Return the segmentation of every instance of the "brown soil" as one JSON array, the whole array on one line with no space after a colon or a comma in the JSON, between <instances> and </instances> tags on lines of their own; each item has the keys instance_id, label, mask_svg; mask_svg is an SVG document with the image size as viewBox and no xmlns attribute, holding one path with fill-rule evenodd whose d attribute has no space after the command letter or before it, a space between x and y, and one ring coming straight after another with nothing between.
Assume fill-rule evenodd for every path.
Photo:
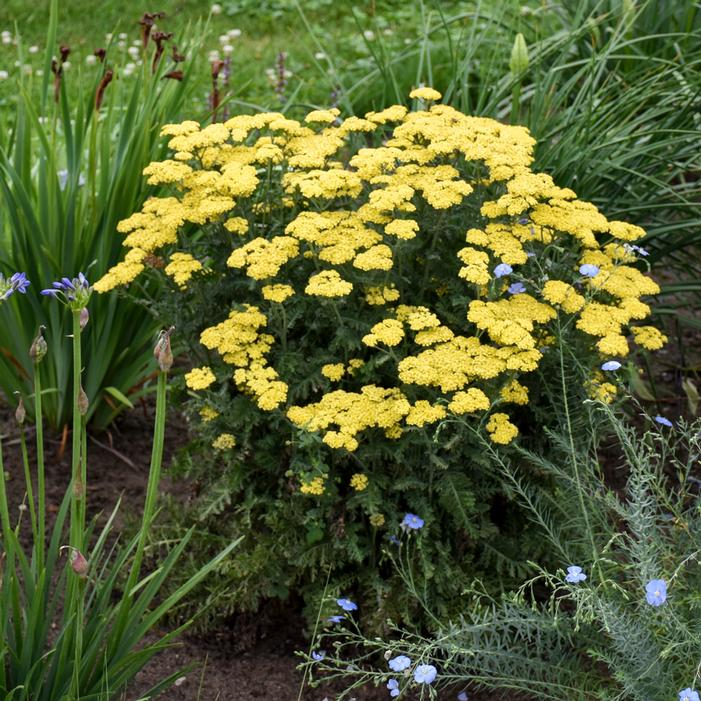
<instances>
[{"instance_id":1,"label":"brown soil","mask_svg":"<svg viewBox=\"0 0 701 701\"><path fill-rule=\"evenodd\" d=\"M335 701L344 687L337 684L302 689L302 673L295 668L301 662L295 651L308 649L309 643L302 635L303 624L298 611L289 612L269 616L263 625L258 618L250 628L256 633L247 632L245 619L240 625L241 630L227 631L206 638L183 636L177 644L161 653L143 670L127 693L124 701L139 701L142 694L161 679L183 668L191 668L182 675L175 686L159 697L169 701L252 701L262 699L281 701ZM129 513L133 514L141 508L145 495L151 448L152 407L146 405L121 417L109 432L89 438L88 483L87 487L89 515L109 514L121 496L121 511L115 522L117 529L123 528ZM12 410L0 402L0 433L3 437L3 453L10 505L16 515L25 497L19 446L19 436ZM49 516L57 511L70 476L70 436L62 454L62 436L46 436L46 457L47 507ZM168 465L174 454L187 440L187 424L175 413L170 417L166 432L164 465ZM357 690L348 696L349 701L378 701L390 698L387 689L382 687ZM165 477L161 489L177 497L187 498L189 484L172 481ZM470 701L491 701L500 697L470 693ZM28 430L30 460L34 460L33 433ZM458 690L440 692L440 698L455 699ZM248 636L248 645L243 652L240 638ZM408 701L417 697L403 697Z\"/></svg>"}]
</instances>

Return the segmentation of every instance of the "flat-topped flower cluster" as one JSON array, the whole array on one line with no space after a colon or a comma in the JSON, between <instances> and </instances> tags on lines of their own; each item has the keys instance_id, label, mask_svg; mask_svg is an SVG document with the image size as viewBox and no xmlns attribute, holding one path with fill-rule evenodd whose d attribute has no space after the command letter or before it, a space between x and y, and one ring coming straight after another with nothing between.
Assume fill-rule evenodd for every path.
<instances>
[{"instance_id":1,"label":"flat-topped flower cluster","mask_svg":"<svg viewBox=\"0 0 701 701\"><path fill-rule=\"evenodd\" d=\"M231 382L263 411L282 411L298 429L319 432L327 446L354 452L372 430L389 440L400 440L406 432L457 416L482 425L495 443L507 444L519 434L507 407L530 401L524 378L537 369L562 327L574 328L591 350L592 368L628 355L631 342L650 350L661 348L665 339L656 328L641 323L651 312L642 298L659 292L657 284L640 270L646 252L636 243L645 232L631 223L609 220L595 207L532 168L534 141L527 129L463 114L446 105L431 104L441 96L429 88L412 92L421 109L409 112L403 105L343 120L336 109L310 111L302 123L276 113L237 116L202 128L192 120L163 128L174 156L145 168L149 183L169 189L119 225L129 253L94 286L100 293L131 282L157 259L179 294L195 281L206 289L225 283L238 292L226 308L208 309L211 325L201 331L200 343L221 357L220 368L199 367L186 376L191 389L203 391L216 383ZM285 353L303 353L316 390L301 401L294 388L302 379L286 371ZM616 385L593 373L591 395L610 400L616 394ZM214 240L220 251L223 238L229 242L226 262L214 255ZM281 320L301 317L293 326Z\"/></svg>"}]
</instances>

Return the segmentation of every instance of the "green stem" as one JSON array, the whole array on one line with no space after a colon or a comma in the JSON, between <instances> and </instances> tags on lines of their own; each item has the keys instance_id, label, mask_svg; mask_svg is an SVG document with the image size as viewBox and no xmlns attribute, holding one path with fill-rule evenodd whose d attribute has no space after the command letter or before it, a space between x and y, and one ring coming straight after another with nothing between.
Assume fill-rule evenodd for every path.
<instances>
[{"instance_id":1,"label":"green stem","mask_svg":"<svg viewBox=\"0 0 701 701\"><path fill-rule=\"evenodd\" d=\"M520 116L521 81L519 78L512 89L512 95L511 118L511 124L518 124Z\"/></svg>"},{"instance_id":2,"label":"green stem","mask_svg":"<svg viewBox=\"0 0 701 701\"><path fill-rule=\"evenodd\" d=\"M35 551L38 547L39 537L37 517L34 497L34 493L31 473L28 456L24 427L22 424L20 430L21 451L25 477L26 488L29 505L30 515Z\"/></svg>"},{"instance_id":3,"label":"green stem","mask_svg":"<svg viewBox=\"0 0 701 701\"><path fill-rule=\"evenodd\" d=\"M126 590L128 596L136 584L143 559L146 542L153 517L159 487L164 443L166 409L167 372L160 371L158 375L156 412L150 469L141 527L137 547Z\"/></svg>"},{"instance_id":4,"label":"green stem","mask_svg":"<svg viewBox=\"0 0 701 701\"><path fill-rule=\"evenodd\" d=\"M40 371L39 366L34 364L34 396L36 439L37 482L38 498L37 512L38 520L38 536L36 542L38 571L42 570L45 559L45 540L46 536L45 521L45 471L43 429L42 395Z\"/></svg>"},{"instance_id":5,"label":"green stem","mask_svg":"<svg viewBox=\"0 0 701 701\"><path fill-rule=\"evenodd\" d=\"M2 453L2 438L0 435L0 521L2 526L3 546L6 551L10 542L9 534L12 530L11 528L5 481L5 476Z\"/></svg>"},{"instance_id":6,"label":"green stem","mask_svg":"<svg viewBox=\"0 0 701 701\"><path fill-rule=\"evenodd\" d=\"M73 418L71 471L73 488L72 493L71 512L70 545L83 552L84 520L84 510L80 502L84 499L85 483L82 479L81 454L81 435L83 422L78 405L78 400L81 384L81 342L80 311L72 309L73 331Z\"/></svg>"},{"instance_id":7,"label":"green stem","mask_svg":"<svg viewBox=\"0 0 701 701\"><path fill-rule=\"evenodd\" d=\"M72 479L70 546L85 556L84 545L85 523L85 506L86 484L84 477L86 470L85 462L82 458L83 434L85 430L84 418L80 412L78 399L81 388L81 374L82 370L81 343L80 310L72 310L73 344L73 392L72 401L73 417L71 473ZM80 675L82 663L84 603L85 583L78 579L75 573L71 572L69 590L70 612L74 617L74 656L71 698L80 701ZM71 549L69 556L75 551Z\"/></svg>"}]
</instances>

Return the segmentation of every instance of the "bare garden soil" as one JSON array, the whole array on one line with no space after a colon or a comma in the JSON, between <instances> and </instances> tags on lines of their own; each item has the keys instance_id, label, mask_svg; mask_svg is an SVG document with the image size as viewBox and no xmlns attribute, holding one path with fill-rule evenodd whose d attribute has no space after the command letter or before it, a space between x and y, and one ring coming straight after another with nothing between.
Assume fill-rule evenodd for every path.
<instances>
[{"instance_id":1,"label":"bare garden soil","mask_svg":"<svg viewBox=\"0 0 701 701\"><path fill-rule=\"evenodd\" d=\"M236 621L233 629L220 631L205 637L183 636L175 646L162 652L142 671L123 701L139 701L142 694L159 680L181 669L189 667L174 686L159 697L167 701L250 701L261 699L280 701L334 701L342 689L338 684L300 690L303 674L295 668L300 661L294 651L308 649L309 643L302 634L304 626L298 612L288 612ZM145 404L121 417L108 432L89 437L87 490L89 515L109 514L121 496L122 503L115 523L117 530L123 529L141 508L144 500L150 459L153 407ZM23 473L20 458L18 428L11 409L0 403L0 432L3 436L3 454L11 507L18 516L25 496ZM65 492L70 474L70 435L46 436L46 461L47 507L50 514L56 512ZM164 466L169 466L176 451L186 443L188 434L186 421L174 412L169 418L166 432ZM382 687L358 690L346 698L358 701L377 701L390 698L387 689ZM177 498L187 499L191 492L189 483L171 481L166 475L161 488ZM503 697L470 694L471 701L490 701ZM27 437L33 462L33 430L29 427ZM440 698L455 699L457 691L440 693Z\"/></svg>"}]
</instances>

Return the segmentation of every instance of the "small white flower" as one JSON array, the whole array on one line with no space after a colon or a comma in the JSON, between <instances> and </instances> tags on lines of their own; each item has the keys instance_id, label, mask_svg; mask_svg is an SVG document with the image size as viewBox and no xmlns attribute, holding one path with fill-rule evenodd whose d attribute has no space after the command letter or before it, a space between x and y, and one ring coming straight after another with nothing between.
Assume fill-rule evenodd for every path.
<instances>
[{"instance_id":1,"label":"small white flower","mask_svg":"<svg viewBox=\"0 0 701 701\"><path fill-rule=\"evenodd\" d=\"M118 38L122 40L126 40L128 37L127 33L123 32L121 33L119 33Z\"/></svg>"},{"instance_id":2,"label":"small white flower","mask_svg":"<svg viewBox=\"0 0 701 701\"><path fill-rule=\"evenodd\" d=\"M62 63L62 67L64 71L70 70L71 66L71 64L69 61L65 61Z\"/></svg>"},{"instance_id":3,"label":"small white flower","mask_svg":"<svg viewBox=\"0 0 701 701\"><path fill-rule=\"evenodd\" d=\"M366 40L371 41L375 38L375 33L371 30L366 30L363 32L363 36L364 36Z\"/></svg>"},{"instance_id":4,"label":"small white flower","mask_svg":"<svg viewBox=\"0 0 701 701\"><path fill-rule=\"evenodd\" d=\"M327 57L325 53L326 52L320 51L314 54L315 59L319 60L319 61L323 60L327 58Z\"/></svg>"},{"instance_id":5,"label":"small white flower","mask_svg":"<svg viewBox=\"0 0 701 701\"><path fill-rule=\"evenodd\" d=\"M2 36L2 43L6 45L9 45L13 43L13 38L11 34L7 33L3 33Z\"/></svg>"},{"instance_id":6,"label":"small white flower","mask_svg":"<svg viewBox=\"0 0 701 701\"><path fill-rule=\"evenodd\" d=\"M92 66L96 65L97 61L97 57L94 54L90 54L85 57L85 62L87 65Z\"/></svg>"},{"instance_id":7,"label":"small white flower","mask_svg":"<svg viewBox=\"0 0 701 701\"><path fill-rule=\"evenodd\" d=\"M123 49L126 48L126 42L123 40L121 40L117 42L117 45L119 49Z\"/></svg>"},{"instance_id":8,"label":"small white flower","mask_svg":"<svg viewBox=\"0 0 701 701\"><path fill-rule=\"evenodd\" d=\"M135 46L130 46L127 50L128 53L131 58L135 61L140 57L140 53L141 53L139 48Z\"/></svg>"},{"instance_id":9,"label":"small white flower","mask_svg":"<svg viewBox=\"0 0 701 701\"><path fill-rule=\"evenodd\" d=\"M240 37L242 33L241 29L237 28L232 28L234 29L229 30L228 35L231 40L236 39Z\"/></svg>"},{"instance_id":10,"label":"small white flower","mask_svg":"<svg viewBox=\"0 0 701 701\"><path fill-rule=\"evenodd\" d=\"M5 70L0 70L0 80L4 80L8 79L9 76L9 72Z\"/></svg>"},{"instance_id":11,"label":"small white flower","mask_svg":"<svg viewBox=\"0 0 701 701\"><path fill-rule=\"evenodd\" d=\"M124 66L123 73L125 76L129 76L133 74L136 68L136 64L131 62L129 62Z\"/></svg>"},{"instance_id":12,"label":"small white flower","mask_svg":"<svg viewBox=\"0 0 701 701\"><path fill-rule=\"evenodd\" d=\"M106 32L105 37L106 42L110 42L113 36L113 34L111 33L107 33Z\"/></svg>"},{"instance_id":13,"label":"small white flower","mask_svg":"<svg viewBox=\"0 0 701 701\"><path fill-rule=\"evenodd\" d=\"M208 60L211 62L216 61L220 59L220 56L219 51L215 50L209 52L208 56Z\"/></svg>"},{"instance_id":14,"label":"small white flower","mask_svg":"<svg viewBox=\"0 0 701 701\"><path fill-rule=\"evenodd\" d=\"M225 44L222 48L224 55L230 55L234 52L234 47L230 44Z\"/></svg>"},{"instance_id":15,"label":"small white flower","mask_svg":"<svg viewBox=\"0 0 701 701\"><path fill-rule=\"evenodd\" d=\"M28 52L31 54L35 54L39 52L39 47L35 45L33 45L29 47Z\"/></svg>"},{"instance_id":16,"label":"small white flower","mask_svg":"<svg viewBox=\"0 0 701 701\"><path fill-rule=\"evenodd\" d=\"M22 70L23 74L27 75L31 75L33 71L32 65L26 64L22 66Z\"/></svg>"},{"instance_id":17,"label":"small white flower","mask_svg":"<svg viewBox=\"0 0 701 701\"><path fill-rule=\"evenodd\" d=\"M222 13L222 6L218 3L213 3L211 7L211 13L214 15L218 15Z\"/></svg>"}]
</instances>

